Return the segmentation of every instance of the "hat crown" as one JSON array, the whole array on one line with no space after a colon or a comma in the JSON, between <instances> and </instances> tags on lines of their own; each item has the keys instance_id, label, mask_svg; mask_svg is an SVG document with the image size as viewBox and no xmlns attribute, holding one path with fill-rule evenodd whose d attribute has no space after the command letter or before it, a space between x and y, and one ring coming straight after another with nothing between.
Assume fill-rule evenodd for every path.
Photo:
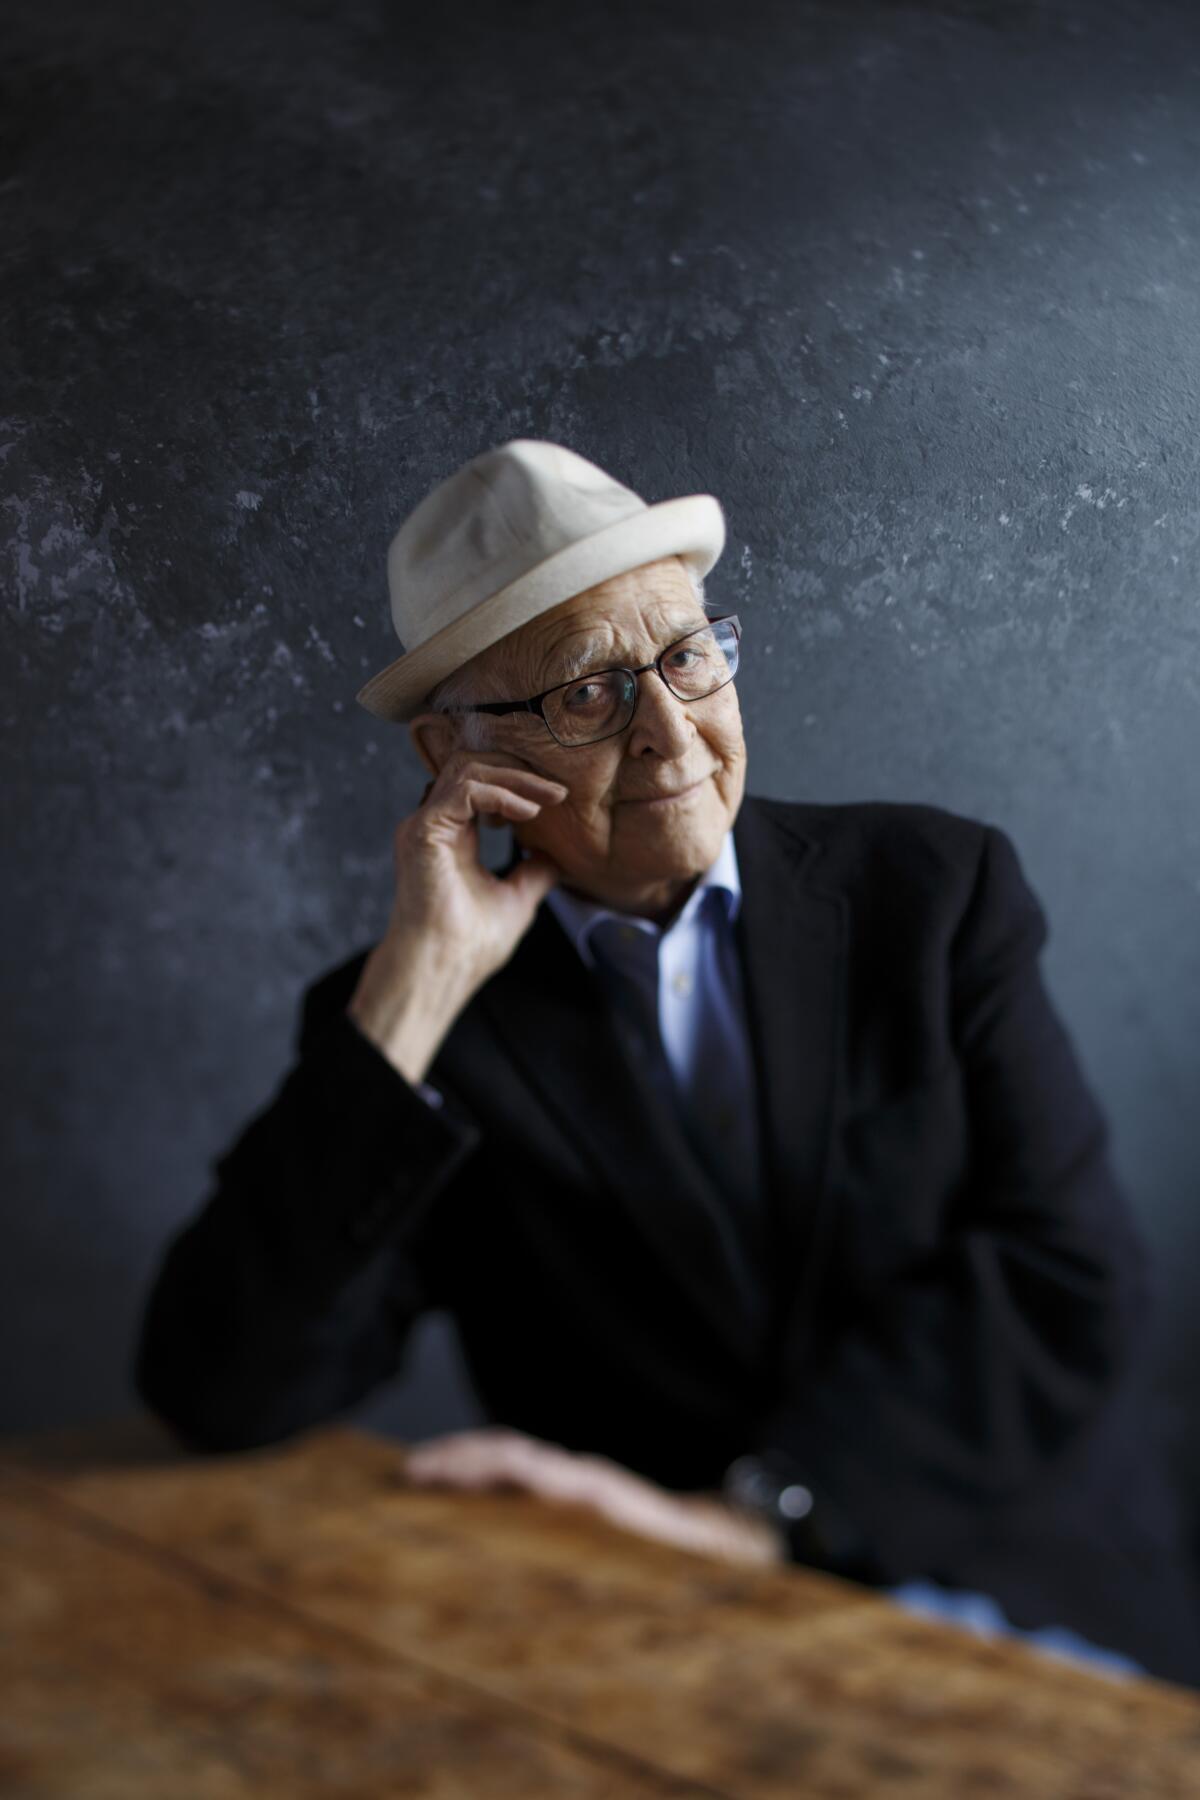
<instances>
[{"instance_id":1,"label":"hat crown","mask_svg":"<svg viewBox=\"0 0 1200 1800\"><path fill-rule=\"evenodd\" d=\"M402 523L390 542L387 563L393 625L404 649L411 652L487 598L570 545L613 524L649 510L647 502L595 464L559 443L518 437L473 458L431 490Z\"/></svg>"}]
</instances>

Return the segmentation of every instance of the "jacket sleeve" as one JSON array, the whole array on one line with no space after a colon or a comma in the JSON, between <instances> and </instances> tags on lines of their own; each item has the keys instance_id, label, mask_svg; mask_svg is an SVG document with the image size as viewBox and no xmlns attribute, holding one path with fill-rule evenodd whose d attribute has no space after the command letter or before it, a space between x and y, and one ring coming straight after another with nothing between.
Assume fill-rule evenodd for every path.
<instances>
[{"instance_id":1,"label":"jacket sleeve","mask_svg":"<svg viewBox=\"0 0 1200 1800\"><path fill-rule=\"evenodd\" d=\"M422 1224L482 1141L479 1123L449 1094L436 1107L399 1073L338 1003L329 1009L327 976L305 992L292 1067L271 1099L215 1163L213 1184L203 1207L170 1241L149 1291L134 1352L133 1379L139 1396L191 1449L238 1450L282 1439L344 1411L399 1369L407 1336L420 1311L434 1303L422 1257Z\"/></svg>"},{"instance_id":2,"label":"jacket sleeve","mask_svg":"<svg viewBox=\"0 0 1200 1800\"><path fill-rule=\"evenodd\" d=\"M1048 934L1045 915L1025 880L1013 844L999 827L985 825L977 877L949 948L951 1027L963 1082L970 1146L969 1173L940 1238L817 1351L800 1388L783 1395L760 1425L753 1447L785 1454L816 1500L808 1527L819 1524L823 1494L838 1538L848 1538L883 1580L937 1570L940 1552L971 1535L992 1510L1029 1496L1070 1465L1140 1350L1152 1300L1147 1253L1109 1164L1107 1127L1041 979L1037 958Z\"/></svg>"}]
</instances>

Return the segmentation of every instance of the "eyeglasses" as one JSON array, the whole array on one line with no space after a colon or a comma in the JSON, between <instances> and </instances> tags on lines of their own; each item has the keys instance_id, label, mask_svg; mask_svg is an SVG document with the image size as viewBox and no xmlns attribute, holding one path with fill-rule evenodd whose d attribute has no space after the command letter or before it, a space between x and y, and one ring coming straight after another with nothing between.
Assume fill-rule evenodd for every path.
<instances>
[{"instance_id":1,"label":"eyeglasses","mask_svg":"<svg viewBox=\"0 0 1200 1800\"><path fill-rule=\"evenodd\" d=\"M565 747L580 747L619 733L629 725L637 707L639 676L653 669L675 697L688 702L706 698L734 679L738 668L741 625L737 614L731 614L707 623L669 644L652 662L637 668L619 666L589 673L525 700L483 703L445 709L452 712L481 712L497 714L528 711L541 718L557 742Z\"/></svg>"}]
</instances>

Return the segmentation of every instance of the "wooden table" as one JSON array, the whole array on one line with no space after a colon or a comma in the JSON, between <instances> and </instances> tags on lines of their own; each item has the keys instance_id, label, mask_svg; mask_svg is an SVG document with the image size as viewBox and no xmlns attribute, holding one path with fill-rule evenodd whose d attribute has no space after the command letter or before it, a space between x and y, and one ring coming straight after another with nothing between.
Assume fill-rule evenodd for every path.
<instances>
[{"instance_id":1,"label":"wooden table","mask_svg":"<svg viewBox=\"0 0 1200 1800\"><path fill-rule=\"evenodd\" d=\"M473 1494L399 1486L395 1443L346 1426L323 1429L261 1451L209 1458L187 1457L147 1418L0 1443L0 1794L40 1800L309 1800L313 1796L649 1800L667 1796L859 1800L874 1797L1102 1800L1200 1795L1200 1694L1153 1680L1125 1682L1059 1662L1014 1639L984 1640L910 1615L870 1591L801 1569L747 1570L643 1540L589 1516L515 1491Z\"/></svg>"}]
</instances>

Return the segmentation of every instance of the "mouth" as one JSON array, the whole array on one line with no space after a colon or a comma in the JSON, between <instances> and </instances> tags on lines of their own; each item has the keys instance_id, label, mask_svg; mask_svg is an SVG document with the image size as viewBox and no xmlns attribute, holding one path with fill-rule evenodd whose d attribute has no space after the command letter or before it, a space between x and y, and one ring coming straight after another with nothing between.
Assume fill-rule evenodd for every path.
<instances>
[{"instance_id":1,"label":"mouth","mask_svg":"<svg viewBox=\"0 0 1200 1800\"><path fill-rule=\"evenodd\" d=\"M625 804L635 804L652 810L668 808L673 805L683 802L699 793L715 771L711 771L706 775L687 787L662 795L640 797L633 797Z\"/></svg>"}]
</instances>

